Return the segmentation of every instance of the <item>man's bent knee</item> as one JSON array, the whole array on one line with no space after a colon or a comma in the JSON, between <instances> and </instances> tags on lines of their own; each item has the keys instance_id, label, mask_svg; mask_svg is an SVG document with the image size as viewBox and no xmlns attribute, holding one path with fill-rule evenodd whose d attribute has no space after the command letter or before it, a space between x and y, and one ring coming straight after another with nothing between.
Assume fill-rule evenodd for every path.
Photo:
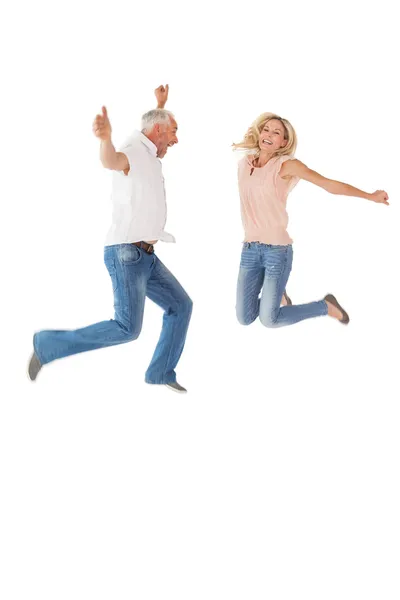
<instances>
[{"instance_id":1,"label":"man's bent knee","mask_svg":"<svg viewBox=\"0 0 400 600\"><path fill-rule=\"evenodd\" d=\"M123 342L128 342L135 341L139 336L141 332L141 328L137 328L132 324L124 325L120 324L122 330L124 334L124 337Z\"/></svg>"}]
</instances>

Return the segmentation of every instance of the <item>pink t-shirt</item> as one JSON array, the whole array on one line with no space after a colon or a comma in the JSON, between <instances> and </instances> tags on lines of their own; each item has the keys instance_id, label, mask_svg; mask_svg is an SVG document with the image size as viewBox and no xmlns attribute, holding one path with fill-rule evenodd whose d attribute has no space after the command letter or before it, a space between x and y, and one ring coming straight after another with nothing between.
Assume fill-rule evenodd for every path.
<instances>
[{"instance_id":1,"label":"pink t-shirt","mask_svg":"<svg viewBox=\"0 0 400 600\"><path fill-rule=\"evenodd\" d=\"M258 242L275 245L290 245L293 241L287 233L288 217L286 209L286 202L289 193L299 181L299 177L292 177L285 180L278 175L283 162L295 158L288 155L273 157L262 167L252 167L252 155L246 155L238 164L238 178L242 220L245 232L245 242Z\"/></svg>"}]
</instances>

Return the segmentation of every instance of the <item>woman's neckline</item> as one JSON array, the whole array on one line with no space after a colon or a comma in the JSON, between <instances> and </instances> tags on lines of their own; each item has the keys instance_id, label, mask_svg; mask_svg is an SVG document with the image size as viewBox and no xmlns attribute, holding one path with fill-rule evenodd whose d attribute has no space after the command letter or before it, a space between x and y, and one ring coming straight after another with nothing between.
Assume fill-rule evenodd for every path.
<instances>
[{"instance_id":1,"label":"woman's neckline","mask_svg":"<svg viewBox=\"0 0 400 600\"><path fill-rule=\"evenodd\" d=\"M254 164L254 160L258 160L258 157L252 158L251 159L251 155L249 156L248 157L248 163L252 169L261 169L265 168L268 164L270 164L273 159L278 158L278 156L276 155L272 156L265 164L261 166L257 166Z\"/></svg>"}]
</instances>

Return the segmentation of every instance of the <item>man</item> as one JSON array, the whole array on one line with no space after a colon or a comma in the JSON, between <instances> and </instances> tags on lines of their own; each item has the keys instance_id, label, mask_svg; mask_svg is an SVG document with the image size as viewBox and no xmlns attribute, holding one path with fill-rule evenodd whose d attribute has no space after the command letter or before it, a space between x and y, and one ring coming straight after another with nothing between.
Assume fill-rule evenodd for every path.
<instances>
[{"instance_id":1,"label":"man","mask_svg":"<svg viewBox=\"0 0 400 600\"><path fill-rule=\"evenodd\" d=\"M111 127L106 108L94 119L93 132L100 141L100 156L103 166L114 171L112 188L113 216L104 251L104 260L112 281L114 296L115 318L73 331L41 331L33 337L34 351L28 370L30 379L34 381L43 365L60 358L78 353L132 341L138 338L141 330L146 296L164 309L162 332L154 354L145 376L145 381L150 384L162 384L177 392L186 392L185 388L177 383L175 369L183 349L192 310L192 301L178 282L154 253L154 246L157 241L174 242L174 237L163 230L166 220L166 203L161 161L170 147L177 143L177 124L173 114L164 109L169 90L168 85L159 87L155 92L158 103L157 108L142 116L141 132L137 131L129 138L118 153L111 142Z\"/></svg>"}]
</instances>

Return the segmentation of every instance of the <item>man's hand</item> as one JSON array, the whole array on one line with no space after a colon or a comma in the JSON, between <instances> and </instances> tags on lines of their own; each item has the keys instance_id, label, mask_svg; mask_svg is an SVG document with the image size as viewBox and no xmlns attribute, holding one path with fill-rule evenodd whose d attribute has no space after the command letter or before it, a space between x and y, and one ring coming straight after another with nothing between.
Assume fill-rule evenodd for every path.
<instances>
[{"instance_id":1,"label":"man's hand","mask_svg":"<svg viewBox=\"0 0 400 600\"><path fill-rule=\"evenodd\" d=\"M93 129L94 135L98 138L103 141L111 141L111 127L106 108L102 106L102 115L97 115L93 123Z\"/></svg>"},{"instance_id":2,"label":"man's hand","mask_svg":"<svg viewBox=\"0 0 400 600\"><path fill-rule=\"evenodd\" d=\"M158 103L157 108L164 108L168 98L169 89L169 85L167 83L165 87L162 85L157 88L154 92Z\"/></svg>"}]
</instances>

